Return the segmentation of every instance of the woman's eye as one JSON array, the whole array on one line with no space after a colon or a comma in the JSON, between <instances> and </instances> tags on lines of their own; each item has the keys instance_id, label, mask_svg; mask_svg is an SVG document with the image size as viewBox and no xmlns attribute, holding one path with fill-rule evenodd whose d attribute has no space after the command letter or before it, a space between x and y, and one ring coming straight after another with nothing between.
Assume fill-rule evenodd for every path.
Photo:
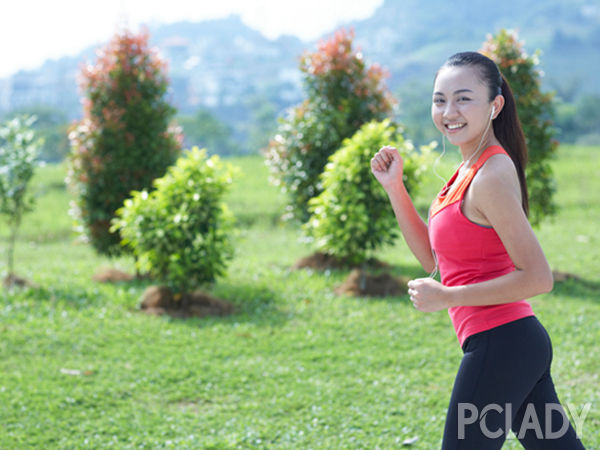
<instances>
[{"instance_id":1,"label":"woman's eye","mask_svg":"<svg viewBox=\"0 0 600 450\"><path fill-rule=\"evenodd\" d=\"M466 97L460 97L458 100L462 102L466 101L470 101L470 98Z\"/></svg>"},{"instance_id":2,"label":"woman's eye","mask_svg":"<svg viewBox=\"0 0 600 450\"><path fill-rule=\"evenodd\" d=\"M444 103L444 100L440 98L434 98L433 101L434 104L440 104Z\"/></svg>"}]
</instances>

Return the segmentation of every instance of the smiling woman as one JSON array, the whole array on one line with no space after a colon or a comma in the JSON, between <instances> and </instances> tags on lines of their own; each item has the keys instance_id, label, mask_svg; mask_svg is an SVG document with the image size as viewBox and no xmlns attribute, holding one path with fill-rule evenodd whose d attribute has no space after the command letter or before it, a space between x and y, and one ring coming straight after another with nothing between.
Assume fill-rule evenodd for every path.
<instances>
[{"instance_id":1,"label":"smiling woman","mask_svg":"<svg viewBox=\"0 0 600 450\"><path fill-rule=\"evenodd\" d=\"M459 148L463 161L431 204L428 225L419 216L404 186L402 160L396 148L382 147L371 160L372 172L387 192L406 242L425 269L435 273L439 267L441 283L430 277L409 281L408 294L416 309L426 313L447 309L464 355L456 378L447 413L442 449L500 449L511 428L526 449L579 449L583 448L559 402L550 373L552 346L548 333L536 317L527 299L550 291L553 286L552 275L544 254L527 218L528 206L525 168L527 149L511 89L493 61L479 53L466 52L453 55L436 73L431 112L433 122L444 137ZM530 426L533 415L538 426Z\"/></svg>"}]
</instances>

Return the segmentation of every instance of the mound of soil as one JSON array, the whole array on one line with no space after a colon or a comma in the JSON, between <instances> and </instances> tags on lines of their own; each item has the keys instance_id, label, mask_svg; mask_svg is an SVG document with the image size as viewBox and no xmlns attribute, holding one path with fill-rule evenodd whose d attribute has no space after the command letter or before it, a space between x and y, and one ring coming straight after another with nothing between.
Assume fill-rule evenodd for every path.
<instances>
[{"instance_id":1,"label":"mound of soil","mask_svg":"<svg viewBox=\"0 0 600 450\"><path fill-rule=\"evenodd\" d=\"M368 273L360 269L354 269L343 283L333 291L338 295L365 296L374 297L401 296L407 294L407 282L410 280L406 277L396 277L388 273L384 273L376 275Z\"/></svg>"},{"instance_id":2,"label":"mound of soil","mask_svg":"<svg viewBox=\"0 0 600 450\"><path fill-rule=\"evenodd\" d=\"M111 268L103 268L92 277L93 281L108 283L114 282L118 282L131 281L135 279L135 275L130 274L117 269Z\"/></svg>"},{"instance_id":3,"label":"mound of soil","mask_svg":"<svg viewBox=\"0 0 600 450\"><path fill-rule=\"evenodd\" d=\"M38 285L26 279L19 277L14 274L8 274L3 280L3 286L8 289L13 287L32 288L38 288Z\"/></svg>"},{"instance_id":4,"label":"mound of soil","mask_svg":"<svg viewBox=\"0 0 600 450\"><path fill-rule=\"evenodd\" d=\"M293 265L291 269L294 270L305 268L309 268L321 271L329 269L336 269L355 268L360 266L349 262L344 258L339 258L335 256L320 252L316 252L309 256L302 258ZM366 266L377 269L389 269L391 265L373 258L372 258L367 261Z\"/></svg>"},{"instance_id":5,"label":"mound of soil","mask_svg":"<svg viewBox=\"0 0 600 450\"><path fill-rule=\"evenodd\" d=\"M92 277L93 281L109 283L127 282L137 280L150 280L151 276L148 274L132 274L122 271L118 269L110 268L101 269Z\"/></svg>"},{"instance_id":6,"label":"mound of soil","mask_svg":"<svg viewBox=\"0 0 600 450\"><path fill-rule=\"evenodd\" d=\"M555 282L563 282L569 280L583 281L582 280L579 276L566 272L556 271L552 271L553 278Z\"/></svg>"},{"instance_id":7,"label":"mound of soil","mask_svg":"<svg viewBox=\"0 0 600 450\"><path fill-rule=\"evenodd\" d=\"M172 292L168 287L162 286L150 286L144 292L140 300L140 309L145 313L151 315L161 315L166 314L172 317L184 318L191 317L222 316L228 315L234 313L234 305L230 302L210 295L201 291L186 293L178 297L174 296Z\"/></svg>"}]
</instances>

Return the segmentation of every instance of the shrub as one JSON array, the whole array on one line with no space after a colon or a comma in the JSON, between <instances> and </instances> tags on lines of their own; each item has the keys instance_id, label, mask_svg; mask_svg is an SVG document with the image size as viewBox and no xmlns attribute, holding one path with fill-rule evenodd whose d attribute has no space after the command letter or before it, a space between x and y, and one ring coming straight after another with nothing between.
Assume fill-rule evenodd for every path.
<instances>
[{"instance_id":1,"label":"shrub","mask_svg":"<svg viewBox=\"0 0 600 450\"><path fill-rule=\"evenodd\" d=\"M482 52L496 62L513 90L519 116L527 142L529 155L526 176L529 194L530 220L533 225L537 225L547 216L553 216L556 212L556 205L553 198L555 190L555 181L549 161L555 156L558 142L552 138L556 133L551 120L554 114L552 101L553 93L541 93L541 73L537 68L539 57L537 53L533 56L528 56L523 48L523 44L519 42L516 33L502 30L495 36L489 36L483 47Z\"/></svg>"},{"instance_id":2,"label":"shrub","mask_svg":"<svg viewBox=\"0 0 600 450\"><path fill-rule=\"evenodd\" d=\"M148 47L148 34L133 35L127 31L115 36L105 49L99 52L95 66L87 66L82 71L84 95L84 117L70 131L71 151L68 181L78 197L71 211L80 225L80 231L84 232L98 252L111 255L119 252L120 235L109 232L110 220L132 190L139 190L150 187L153 179L163 175L168 167L174 162L180 151L180 137L177 130L169 123L176 111L164 99L167 88L167 81L164 71L164 64Z\"/></svg>"},{"instance_id":3,"label":"shrub","mask_svg":"<svg viewBox=\"0 0 600 450\"><path fill-rule=\"evenodd\" d=\"M0 212L6 219L9 229L9 241L7 256L8 277L14 274L14 249L19 228L24 214L33 208L33 197L28 194L27 189L34 172L36 158L43 143L41 139L36 139L35 134L31 128L36 116L13 118L0 126Z\"/></svg>"},{"instance_id":4,"label":"shrub","mask_svg":"<svg viewBox=\"0 0 600 450\"><path fill-rule=\"evenodd\" d=\"M367 66L361 53L352 49L353 33L342 29L326 42L320 42L317 52L304 54L301 59L300 69L304 76L304 83L307 99L301 104L288 111L287 117L281 120L276 134L264 151L265 160L271 171L271 181L289 195L286 219L295 218L303 223L308 219L308 200L322 192L318 181L329 156L340 147L343 140L353 135L363 124L372 120L382 120L391 112L393 101L390 92L383 86L384 72L378 65Z\"/></svg>"},{"instance_id":5,"label":"shrub","mask_svg":"<svg viewBox=\"0 0 600 450\"><path fill-rule=\"evenodd\" d=\"M222 199L228 188L237 169L230 165L225 166L216 154L207 160L207 150L195 147L177 160L162 178L156 179L153 184L155 189L150 192L146 190L132 192L131 196L117 212L110 229L121 232L122 243L133 251L138 269L164 282L176 292L187 292L224 274L227 260L234 256L231 241L234 219L232 214Z\"/></svg>"},{"instance_id":6,"label":"shrub","mask_svg":"<svg viewBox=\"0 0 600 450\"><path fill-rule=\"evenodd\" d=\"M391 145L398 149L404 160L403 179L408 191L415 194L420 177L428 165L431 158L431 147L422 147L420 152L416 151L411 143L404 140L399 126L386 119L380 122L374 121L363 125L353 137L344 141L342 147L330 157L321 178L324 189L322 193L309 201L309 209L312 215L307 223L302 226L305 233L316 242L318 248L324 252L346 260L352 264L362 263L368 259L368 253L388 244L392 244L398 235L398 227L387 194L371 172L370 161L376 151L385 145Z\"/></svg>"}]
</instances>

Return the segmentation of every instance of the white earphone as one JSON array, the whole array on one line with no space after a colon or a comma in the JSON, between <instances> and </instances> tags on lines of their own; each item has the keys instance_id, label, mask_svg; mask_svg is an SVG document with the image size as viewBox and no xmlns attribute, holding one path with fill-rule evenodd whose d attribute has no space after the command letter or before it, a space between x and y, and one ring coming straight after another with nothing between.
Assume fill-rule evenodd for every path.
<instances>
[{"instance_id":1,"label":"white earphone","mask_svg":"<svg viewBox=\"0 0 600 450\"><path fill-rule=\"evenodd\" d=\"M490 120L492 120L495 112L495 106L492 106L492 112L491 110Z\"/></svg>"}]
</instances>

